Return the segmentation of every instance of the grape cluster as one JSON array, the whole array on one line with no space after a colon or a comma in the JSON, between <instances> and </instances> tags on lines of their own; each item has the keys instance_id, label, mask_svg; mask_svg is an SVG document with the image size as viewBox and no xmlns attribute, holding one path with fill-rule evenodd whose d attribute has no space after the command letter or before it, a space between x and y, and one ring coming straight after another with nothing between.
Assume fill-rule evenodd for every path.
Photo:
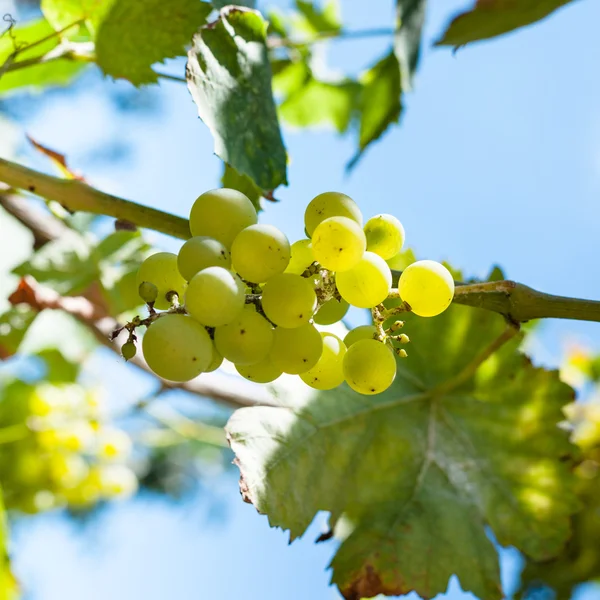
<instances>
[{"instance_id":1,"label":"grape cluster","mask_svg":"<svg viewBox=\"0 0 600 600\"><path fill-rule=\"evenodd\" d=\"M30 385L16 381L0 403L0 431L11 436L11 452L5 451L0 456L0 474L7 506L25 512L34 513L58 507L86 508L102 500L128 497L137 490L136 474L125 464L132 446L129 436L122 430L103 424L97 398L78 384L46 384Z\"/></svg>"},{"instance_id":2,"label":"grape cluster","mask_svg":"<svg viewBox=\"0 0 600 600\"><path fill-rule=\"evenodd\" d=\"M404 325L394 317L408 310L427 318L442 313L452 301L455 284L446 267L433 261L418 261L407 267L401 275L397 289L392 289L391 270L402 250L405 234L401 222L392 215L380 214L365 222L356 203L343 193L329 192L316 196L305 209L306 238L291 244L283 233L271 225L258 223L257 213L249 199L239 191L224 188L205 192L195 202L190 213L191 238L184 243L177 255L162 251L147 258L139 269L137 282L142 299L149 305L150 316L128 324L129 338L122 351L127 360L135 356L135 328L145 324L148 328L142 340L143 355L150 368L163 379L182 382L218 368L225 358L233 363L241 376L257 383L271 383L283 373L299 375L306 384L320 391L335 388L344 382L361 394L378 394L390 386L396 374L396 355L407 357L400 345L409 342L408 336L397 331ZM371 309L375 325L353 329L343 340L331 333L317 330L316 325L328 326L342 320L350 306Z\"/></svg>"}]
</instances>

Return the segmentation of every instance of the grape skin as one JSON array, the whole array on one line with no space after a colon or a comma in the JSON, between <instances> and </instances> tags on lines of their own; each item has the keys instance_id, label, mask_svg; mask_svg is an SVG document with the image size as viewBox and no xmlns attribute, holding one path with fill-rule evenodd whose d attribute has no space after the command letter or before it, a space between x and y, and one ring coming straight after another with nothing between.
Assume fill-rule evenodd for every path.
<instances>
[{"instance_id":1,"label":"grape skin","mask_svg":"<svg viewBox=\"0 0 600 600\"><path fill-rule=\"evenodd\" d=\"M258 363L251 365L236 365L236 370L241 376L250 381L263 384L269 383L274 381L282 375L282 371L267 357L266 359Z\"/></svg>"},{"instance_id":2,"label":"grape skin","mask_svg":"<svg viewBox=\"0 0 600 600\"><path fill-rule=\"evenodd\" d=\"M199 196L193 205L190 214L190 229L193 236L205 236L213 238L219 241L227 248L231 248L234 239L243 229L257 223L257 213L252 203L247 196L237 190L226 188L221 188L208 191Z\"/></svg>"},{"instance_id":3,"label":"grape skin","mask_svg":"<svg viewBox=\"0 0 600 600\"><path fill-rule=\"evenodd\" d=\"M162 310L170 308L171 304L165 296L170 292L176 292L180 300L183 298L186 286L186 282L181 276L177 267L177 255L166 252L160 252L147 257L140 266L137 273L136 280L138 287L145 282L149 282L153 284L157 287L158 293L154 304L155 308Z\"/></svg>"},{"instance_id":4,"label":"grape skin","mask_svg":"<svg viewBox=\"0 0 600 600\"><path fill-rule=\"evenodd\" d=\"M227 269L231 269L231 260L229 251L222 243L215 239L204 236L199 236L191 238L184 243L180 249L177 258L178 269L183 278L189 282L194 275L206 268L213 266L218 266Z\"/></svg>"},{"instance_id":5,"label":"grape skin","mask_svg":"<svg viewBox=\"0 0 600 600\"><path fill-rule=\"evenodd\" d=\"M367 251L356 266L352 270L336 274L336 285L341 296L352 305L361 308L372 308L387 298L392 284L391 272L386 262L377 254Z\"/></svg>"},{"instance_id":6,"label":"grape skin","mask_svg":"<svg viewBox=\"0 0 600 600\"><path fill-rule=\"evenodd\" d=\"M327 218L340 216L354 220L361 228L363 223L362 215L358 206L350 197L344 194L336 192L326 192L315 196L308 205L305 211L305 228L308 236L312 237L315 230L319 224Z\"/></svg>"},{"instance_id":7,"label":"grape skin","mask_svg":"<svg viewBox=\"0 0 600 600\"><path fill-rule=\"evenodd\" d=\"M330 390L342 384L344 380L343 365L343 360L347 350L345 344L336 336L330 333L322 332L321 334L323 342L323 351L316 365L306 372L299 376L309 386L319 390Z\"/></svg>"},{"instance_id":8,"label":"grape skin","mask_svg":"<svg viewBox=\"0 0 600 600\"><path fill-rule=\"evenodd\" d=\"M245 228L234 240L231 251L232 264L235 271L246 280L257 284L266 282L270 277L284 272L290 261L291 250L289 242L284 234L274 226L258 224Z\"/></svg>"},{"instance_id":9,"label":"grape skin","mask_svg":"<svg viewBox=\"0 0 600 600\"><path fill-rule=\"evenodd\" d=\"M245 286L238 276L220 266L209 267L198 273L190 280L185 296L185 306L189 314L199 322L212 327L225 325L234 320L244 307L245 303Z\"/></svg>"},{"instance_id":10,"label":"grape skin","mask_svg":"<svg viewBox=\"0 0 600 600\"><path fill-rule=\"evenodd\" d=\"M323 348L323 342L320 334L313 325L307 324L297 328L289 329L278 327L275 331L270 357L274 364L285 373L294 374L304 373L316 365L321 355Z\"/></svg>"},{"instance_id":11,"label":"grape skin","mask_svg":"<svg viewBox=\"0 0 600 600\"><path fill-rule=\"evenodd\" d=\"M384 343L371 339L363 339L356 342L348 348L343 363L344 378L350 387L357 392L366 395L378 394L386 390L393 383L396 373L396 360L394 354Z\"/></svg>"},{"instance_id":12,"label":"grape skin","mask_svg":"<svg viewBox=\"0 0 600 600\"><path fill-rule=\"evenodd\" d=\"M142 340L142 347L144 356L149 367L159 376L167 380L181 382L188 381L196 377L208 367L212 360L212 342L204 327L199 323L190 317L178 314L167 314L154 321L149 327Z\"/></svg>"},{"instance_id":13,"label":"grape skin","mask_svg":"<svg viewBox=\"0 0 600 600\"><path fill-rule=\"evenodd\" d=\"M333 324L341 320L347 312L349 308L348 302L343 299L339 301L335 298L331 298L322 305L314 315L314 323L325 326Z\"/></svg>"},{"instance_id":14,"label":"grape skin","mask_svg":"<svg viewBox=\"0 0 600 600\"><path fill-rule=\"evenodd\" d=\"M291 245L291 256L289 264L286 268L285 273L291 273L299 275L302 275L307 268L315 261L312 249L312 243L310 239L302 239L295 242Z\"/></svg>"},{"instance_id":15,"label":"grape skin","mask_svg":"<svg viewBox=\"0 0 600 600\"><path fill-rule=\"evenodd\" d=\"M309 322L317 307L317 299L314 289L308 280L299 275L282 273L269 279L263 288L262 297L262 306L267 318L280 327L291 328L298 327Z\"/></svg>"},{"instance_id":16,"label":"grape skin","mask_svg":"<svg viewBox=\"0 0 600 600\"><path fill-rule=\"evenodd\" d=\"M211 362L204 372L208 373L213 372L219 368L222 364L224 359L222 355L218 351L213 342L212 351L212 360Z\"/></svg>"},{"instance_id":17,"label":"grape skin","mask_svg":"<svg viewBox=\"0 0 600 600\"><path fill-rule=\"evenodd\" d=\"M369 219L365 225L364 229L367 241L367 250L377 254L386 260L391 259L400 252L404 244L405 234L404 228L400 221L392 215L386 214L380 214Z\"/></svg>"},{"instance_id":18,"label":"grape skin","mask_svg":"<svg viewBox=\"0 0 600 600\"><path fill-rule=\"evenodd\" d=\"M323 267L338 272L346 271L354 267L360 260L366 249L366 238L364 232L356 222L346 217L333 217L323 220L314 231L312 244L314 257Z\"/></svg>"},{"instance_id":19,"label":"grape skin","mask_svg":"<svg viewBox=\"0 0 600 600\"><path fill-rule=\"evenodd\" d=\"M344 342L347 348L348 348L360 340L365 339L374 339L374 337L377 333L377 328L373 325L362 325L351 330L347 333L344 339Z\"/></svg>"},{"instance_id":20,"label":"grape skin","mask_svg":"<svg viewBox=\"0 0 600 600\"><path fill-rule=\"evenodd\" d=\"M411 308L412 312L422 317L431 317L441 314L451 304L454 294L454 283L451 273L442 264L429 260L422 260L409 265L402 273L398 286L400 296L404 302L408 303Z\"/></svg>"}]
</instances>

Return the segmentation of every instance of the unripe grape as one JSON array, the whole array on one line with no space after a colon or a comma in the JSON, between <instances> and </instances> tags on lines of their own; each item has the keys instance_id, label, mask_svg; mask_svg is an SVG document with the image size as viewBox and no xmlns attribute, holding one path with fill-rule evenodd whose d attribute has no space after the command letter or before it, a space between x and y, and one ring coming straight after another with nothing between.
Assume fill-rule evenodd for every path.
<instances>
[{"instance_id":1,"label":"unripe grape","mask_svg":"<svg viewBox=\"0 0 600 600\"><path fill-rule=\"evenodd\" d=\"M360 340L365 339L374 339L374 337L377 333L377 328L373 325L363 325L355 328L349 331L344 338L344 342L347 348L348 348Z\"/></svg>"},{"instance_id":2,"label":"unripe grape","mask_svg":"<svg viewBox=\"0 0 600 600\"><path fill-rule=\"evenodd\" d=\"M270 278L264 286L262 296L262 306L267 318L280 327L291 328L298 327L309 322L317 308L317 300L315 292L310 282L299 275L288 273L283 273Z\"/></svg>"},{"instance_id":3,"label":"unripe grape","mask_svg":"<svg viewBox=\"0 0 600 600\"><path fill-rule=\"evenodd\" d=\"M343 359L347 351L344 343L336 336L330 333L321 332L321 336L323 341L323 351L316 365L306 372L299 376L309 386L319 390L330 390L342 384L344 380L343 365Z\"/></svg>"},{"instance_id":4,"label":"unripe grape","mask_svg":"<svg viewBox=\"0 0 600 600\"><path fill-rule=\"evenodd\" d=\"M397 270L401 271L408 267L411 263L415 262L414 257L411 251L407 250L408 251L401 251L386 261L390 269Z\"/></svg>"},{"instance_id":5,"label":"unripe grape","mask_svg":"<svg viewBox=\"0 0 600 600\"><path fill-rule=\"evenodd\" d=\"M132 442L130 437L122 430L114 428L103 428L98 435L98 446L97 453L100 458L107 460L122 460L130 455L132 448Z\"/></svg>"},{"instance_id":6,"label":"unripe grape","mask_svg":"<svg viewBox=\"0 0 600 600\"><path fill-rule=\"evenodd\" d=\"M291 245L291 256L289 264L286 268L285 273L291 273L299 275L302 275L307 268L315 261L312 249L312 243L310 239L302 239L295 242Z\"/></svg>"},{"instance_id":7,"label":"unripe grape","mask_svg":"<svg viewBox=\"0 0 600 600\"><path fill-rule=\"evenodd\" d=\"M74 487L83 481L88 473L88 468L85 460L80 455L74 454L65 454L58 452L51 455L49 459L49 464L50 476L58 486L67 488Z\"/></svg>"},{"instance_id":8,"label":"unripe grape","mask_svg":"<svg viewBox=\"0 0 600 600\"><path fill-rule=\"evenodd\" d=\"M218 369L222 365L223 361L223 357L219 352L213 342L212 353L213 351L212 360L210 364L205 371L207 373L212 372Z\"/></svg>"},{"instance_id":9,"label":"unripe grape","mask_svg":"<svg viewBox=\"0 0 600 600\"><path fill-rule=\"evenodd\" d=\"M150 282L146 281L143 281L139 284L138 289L139 295L144 302L148 304L151 304L155 302L158 296L158 290L157 286Z\"/></svg>"},{"instance_id":10,"label":"unripe grape","mask_svg":"<svg viewBox=\"0 0 600 600\"><path fill-rule=\"evenodd\" d=\"M264 384L272 382L282 375L282 371L275 365L269 357L258 363L250 365L236 365L236 369L239 374L246 379L253 382Z\"/></svg>"},{"instance_id":11,"label":"unripe grape","mask_svg":"<svg viewBox=\"0 0 600 600\"><path fill-rule=\"evenodd\" d=\"M166 252L159 252L147 258L140 266L137 273L137 278L138 286L144 282L149 282L153 284L157 287L158 293L154 306L158 309L162 310L167 309L171 306L171 302L167 298L168 292L176 292L180 300L183 298L186 285L185 281L181 276L177 267L177 255Z\"/></svg>"},{"instance_id":12,"label":"unripe grape","mask_svg":"<svg viewBox=\"0 0 600 600\"><path fill-rule=\"evenodd\" d=\"M222 326L234 320L244 307L245 303L245 285L237 275L221 267L213 266L205 269L193 276L188 285L185 296L185 306L189 314L199 322L212 327Z\"/></svg>"},{"instance_id":13,"label":"unripe grape","mask_svg":"<svg viewBox=\"0 0 600 600\"><path fill-rule=\"evenodd\" d=\"M331 298L320 307L314 316L314 323L321 325L331 325L341 320L345 315L349 309L349 305L347 301L343 299L339 301L335 298Z\"/></svg>"},{"instance_id":14,"label":"unripe grape","mask_svg":"<svg viewBox=\"0 0 600 600\"><path fill-rule=\"evenodd\" d=\"M345 379L349 386L359 393L367 395L377 394L386 390L392 383L396 374L396 361L393 353L384 343L371 339L364 339L356 342L348 348L343 361L343 370Z\"/></svg>"},{"instance_id":15,"label":"unripe grape","mask_svg":"<svg viewBox=\"0 0 600 600\"><path fill-rule=\"evenodd\" d=\"M377 254L386 260L390 259L399 253L404 243L405 235L404 229L400 221L392 215L386 214L380 214L369 219L365 225L364 229L367 241L367 250Z\"/></svg>"},{"instance_id":16,"label":"unripe grape","mask_svg":"<svg viewBox=\"0 0 600 600\"><path fill-rule=\"evenodd\" d=\"M195 274L211 266L217 266L229 270L231 266L230 252L220 241L206 236L193 237L186 241L180 249L177 258L178 269L183 278L189 282Z\"/></svg>"},{"instance_id":17,"label":"unripe grape","mask_svg":"<svg viewBox=\"0 0 600 600\"><path fill-rule=\"evenodd\" d=\"M451 273L442 264L429 260L422 260L409 265L402 273L398 286L399 294L403 301L407 303L415 314L424 317L433 317L443 312L451 304L454 294L454 283Z\"/></svg>"},{"instance_id":18,"label":"unripe grape","mask_svg":"<svg viewBox=\"0 0 600 600\"><path fill-rule=\"evenodd\" d=\"M135 357L137 351L135 343L132 341L127 341L122 345L121 349L121 353L124 359L128 361Z\"/></svg>"},{"instance_id":19,"label":"unripe grape","mask_svg":"<svg viewBox=\"0 0 600 600\"><path fill-rule=\"evenodd\" d=\"M205 328L193 318L178 314L167 314L153 322L149 327L142 340L143 354L150 368L159 376L165 379L178 382L189 381L205 371L212 361L212 341Z\"/></svg>"},{"instance_id":20,"label":"unripe grape","mask_svg":"<svg viewBox=\"0 0 600 600\"><path fill-rule=\"evenodd\" d=\"M367 251L353 269L336 274L336 286L341 296L352 305L361 308L372 308L387 298L392 284L391 272L385 261L378 255Z\"/></svg>"},{"instance_id":21,"label":"unripe grape","mask_svg":"<svg viewBox=\"0 0 600 600\"><path fill-rule=\"evenodd\" d=\"M316 261L327 269L339 272L347 271L355 266L360 260L366 249L366 238L363 230L356 222L346 217L331 217L321 222L314 231L312 241L313 253Z\"/></svg>"},{"instance_id":22,"label":"unripe grape","mask_svg":"<svg viewBox=\"0 0 600 600\"><path fill-rule=\"evenodd\" d=\"M234 321L227 325L216 328L214 337L215 345L220 354L231 362L244 365L255 364L265 359L270 352L273 342L273 328L267 320L255 311L253 307L246 307Z\"/></svg>"},{"instance_id":23,"label":"unripe grape","mask_svg":"<svg viewBox=\"0 0 600 600\"><path fill-rule=\"evenodd\" d=\"M208 191L199 196L192 207L190 215L190 229L193 236L208 236L221 242L226 248L230 248L236 236L245 228L257 223L257 213L251 201L242 193L236 190L227 188L223 188Z\"/></svg>"},{"instance_id":24,"label":"unripe grape","mask_svg":"<svg viewBox=\"0 0 600 600\"><path fill-rule=\"evenodd\" d=\"M312 237L315 230L319 224L327 218L340 216L352 219L362 228L362 215L357 205L351 198L344 194L336 192L326 192L316 196L308 205L305 212L305 228L308 236Z\"/></svg>"},{"instance_id":25,"label":"unripe grape","mask_svg":"<svg viewBox=\"0 0 600 600\"><path fill-rule=\"evenodd\" d=\"M313 325L307 324L300 327L289 329L278 327L275 331L270 357L274 364L285 373L294 374L304 373L314 367L320 358L323 348L323 342L320 334Z\"/></svg>"},{"instance_id":26,"label":"unripe grape","mask_svg":"<svg viewBox=\"0 0 600 600\"><path fill-rule=\"evenodd\" d=\"M116 498L123 499L133 496L136 492L138 488L138 482L136 477L132 470L124 465L102 465L98 470L97 478L98 477L100 492L105 498L114 499Z\"/></svg>"}]
</instances>

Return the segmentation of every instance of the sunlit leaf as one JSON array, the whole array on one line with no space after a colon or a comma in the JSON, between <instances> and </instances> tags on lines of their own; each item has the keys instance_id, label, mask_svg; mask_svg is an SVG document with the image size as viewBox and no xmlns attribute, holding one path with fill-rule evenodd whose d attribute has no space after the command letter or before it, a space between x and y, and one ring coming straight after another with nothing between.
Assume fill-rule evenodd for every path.
<instances>
[{"instance_id":1,"label":"sunlit leaf","mask_svg":"<svg viewBox=\"0 0 600 600\"><path fill-rule=\"evenodd\" d=\"M397 0L396 5L397 28L394 38L394 50L400 66L403 92L409 90L412 85L412 78L418 64L420 52L422 29L424 24L426 8L426 0Z\"/></svg>"},{"instance_id":2,"label":"sunlit leaf","mask_svg":"<svg viewBox=\"0 0 600 600\"><path fill-rule=\"evenodd\" d=\"M241 174L225 162L222 180L222 186L228 188L233 188L245 194L252 202L257 210L261 210L260 200L263 195L263 193L248 176Z\"/></svg>"}]
</instances>

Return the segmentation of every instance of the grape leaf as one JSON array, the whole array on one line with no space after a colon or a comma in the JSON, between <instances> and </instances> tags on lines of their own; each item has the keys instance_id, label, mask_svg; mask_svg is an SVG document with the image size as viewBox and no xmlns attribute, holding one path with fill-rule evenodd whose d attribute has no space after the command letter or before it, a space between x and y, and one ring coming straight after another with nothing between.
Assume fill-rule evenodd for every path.
<instances>
[{"instance_id":1,"label":"grape leaf","mask_svg":"<svg viewBox=\"0 0 600 600\"><path fill-rule=\"evenodd\" d=\"M43 362L45 369L45 374L43 379L47 382L54 383L72 383L76 381L80 371L80 365L66 358L62 352L56 348L48 347L40 351L35 355Z\"/></svg>"},{"instance_id":2,"label":"grape leaf","mask_svg":"<svg viewBox=\"0 0 600 600\"><path fill-rule=\"evenodd\" d=\"M257 211L261 209L260 202L263 193L248 176L240 174L239 172L225 162L222 180L222 186L225 187L235 189L243 193L251 200Z\"/></svg>"},{"instance_id":3,"label":"grape leaf","mask_svg":"<svg viewBox=\"0 0 600 600\"><path fill-rule=\"evenodd\" d=\"M335 0L328 0L322 7L316 6L314 2L302 0L296 0L295 4L298 13L293 20L294 28L299 31L309 35L315 35L321 33L330 32L334 33L340 31L342 27L339 11L339 2Z\"/></svg>"},{"instance_id":4,"label":"grape leaf","mask_svg":"<svg viewBox=\"0 0 600 600\"><path fill-rule=\"evenodd\" d=\"M249 176L263 191L270 191L287 182L286 173L286 154L281 135L271 88L271 69L267 53L266 40L267 23L257 11L233 7L222 11L219 20L203 28L193 37L193 46L188 55L186 74L190 91L198 109L199 116L212 132L214 138L216 155L240 173Z\"/></svg>"},{"instance_id":5,"label":"grape leaf","mask_svg":"<svg viewBox=\"0 0 600 600\"><path fill-rule=\"evenodd\" d=\"M436 45L460 46L473 42L495 37L528 25L545 18L560 8L572 2L574 0L521 0L517 1L495 0L477 0L474 8L460 14L453 19Z\"/></svg>"},{"instance_id":6,"label":"grape leaf","mask_svg":"<svg viewBox=\"0 0 600 600\"><path fill-rule=\"evenodd\" d=\"M421 36L425 18L426 0L397 0L396 9L397 27L394 38L394 52L399 62L401 74L401 80L403 91L408 91L412 85L412 78L419 61Z\"/></svg>"},{"instance_id":7,"label":"grape leaf","mask_svg":"<svg viewBox=\"0 0 600 600\"><path fill-rule=\"evenodd\" d=\"M220 10L226 6L231 5L241 6L249 8L255 8L256 4L256 0L238 0L234 2L227 0L211 0L211 3L215 8Z\"/></svg>"},{"instance_id":8,"label":"grape leaf","mask_svg":"<svg viewBox=\"0 0 600 600\"><path fill-rule=\"evenodd\" d=\"M17 352L19 347L29 328L35 319L37 313L29 308L24 306L15 306L0 315L0 360L4 360L12 356Z\"/></svg>"},{"instance_id":9,"label":"grape leaf","mask_svg":"<svg viewBox=\"0 0 600 600\"><path fill-rule=\"evenodd\" d=\"M106 75L126 79L135 85L154 83L158 81L158 76L151 66L168 58L173 58L185 54L185 47L194 33L206 20L213 8L210 4L196 0L171 0L167 2L160 0L120 0L112 5L111 9L99 25L96 37L96 61Z\"/></svg>"},{"instance_id":10,"label":"grape leaf","mask_svg":"<svg viewBox=\"0 0 600 600\"><path fill-rule=\"evenodd\" d=\"M98 26L111 8L115 4L115 0L42 0L40 6L42 12L51 25L57 30L62 29L78 21L85 21L94 29Z\"/></svg>"},{"instance_id":11,"label":"grape leaf","mask_svg":"<svg viewBox=\"0 0 600 600\"><path fill-rule=\"evenodd\" d=\"M406 318L406 330L412 341L408 358L399 361L397 378L390 390L375 396L360 396L345 386L330 392L315 393L296 405L244 408L234 413L226 428L240 471L243 498L268 516L271 525L290 530L291 541L303 534L319 510L329 511L331 528L342 523L351 528L332 561L333 581L348 600L384 594L397 596L414 590L427 599L445 591L451 574L457 574L463 588L486 600L501 598L497 552L485 533L488 525L501 545L511 545L539 561L558 555L569 534L570 515L578 508L572 489L572 446L558 424L563 418L561 408L573 398L573 391L554 372L535 367L518 351L521 335L499 347L506 325L497 314L455 305L435 319Z\"/></svg>"}]
</instances>

